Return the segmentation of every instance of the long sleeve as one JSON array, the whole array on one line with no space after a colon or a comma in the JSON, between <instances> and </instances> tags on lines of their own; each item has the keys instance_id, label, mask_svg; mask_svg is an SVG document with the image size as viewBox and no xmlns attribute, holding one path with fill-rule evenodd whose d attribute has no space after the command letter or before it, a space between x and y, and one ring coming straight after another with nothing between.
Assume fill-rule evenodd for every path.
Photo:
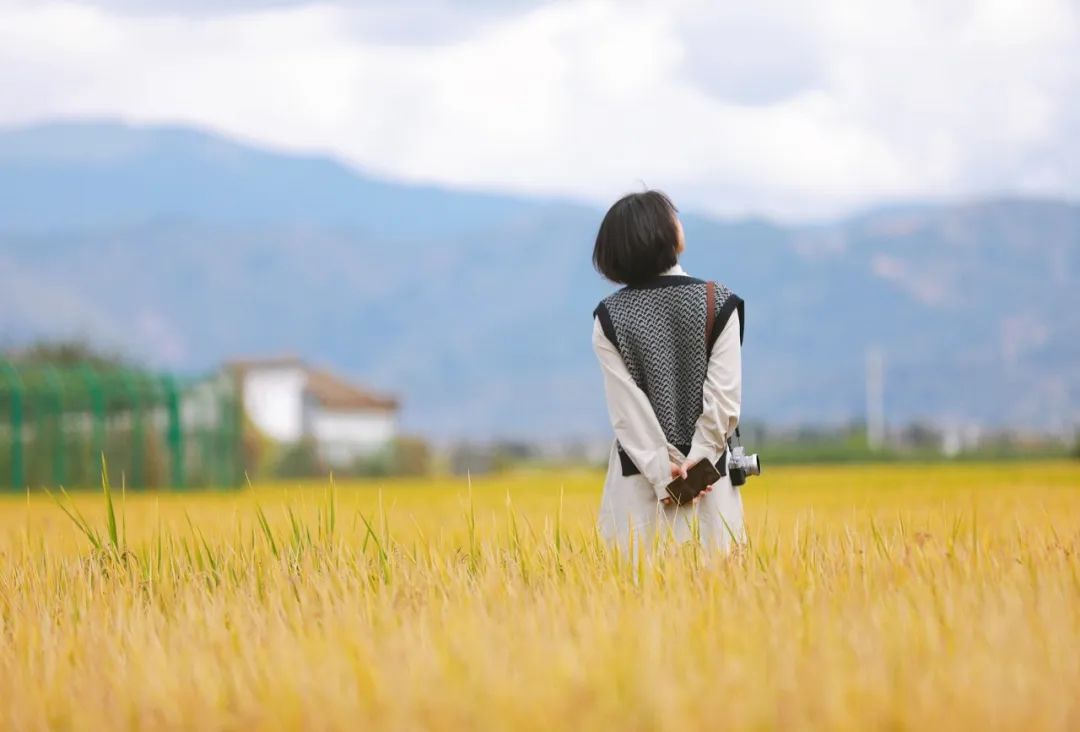
<instances>
[{"instance_id":1,"label":"long sleeve","mask_svg":"<svg viewBox=\"0 0 1080 732\"><path fill-rule=\"evenodd\" d=\"M680 462L682 457L677 449L668 443L647 396L633 380L619 352L604 334L600 322L594 318L593 347L601 367L608 410L611 423L620 445L653 488L659 500L667 497L666 486L671 480L670 462Z\"/></svg>"},{"instance_id":2,"label":"long sleeve","mask_svg":"<svg viewBox=\"0 0 1080 732\"><path fill-rule=\"evenodd\" d=\"M739 422L741 407L742 384L740 328L739 316L737 312L731 315L714 344L703 389L703 411L696 424L691 450L686 460L692 463L706 458L715 463L726 449L726 439L733 434Z\"/></svg>"}]
</instances>

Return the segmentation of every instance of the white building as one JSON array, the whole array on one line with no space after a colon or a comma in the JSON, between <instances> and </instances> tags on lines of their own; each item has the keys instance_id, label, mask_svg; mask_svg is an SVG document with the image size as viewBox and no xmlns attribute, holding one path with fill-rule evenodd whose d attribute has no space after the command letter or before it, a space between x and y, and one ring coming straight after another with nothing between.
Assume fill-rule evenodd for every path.
<instances>
[{"instance_id":1,"label":"white building","mask_svg":"<svg viewBox=\"0 0 1080 732\"><path fill-rule=\"evenodd\" d=\"M296 357L275 358L232 362L226 366L237 376L246 414L257 429L274 440L292 444L303 438L311 438L317 446L320 457L330 466L347 466L358 458L370 455L388 446L397 434L398 403L396 399L368 391L324 370L312 368Z\"/></svg>"}]
</instances>

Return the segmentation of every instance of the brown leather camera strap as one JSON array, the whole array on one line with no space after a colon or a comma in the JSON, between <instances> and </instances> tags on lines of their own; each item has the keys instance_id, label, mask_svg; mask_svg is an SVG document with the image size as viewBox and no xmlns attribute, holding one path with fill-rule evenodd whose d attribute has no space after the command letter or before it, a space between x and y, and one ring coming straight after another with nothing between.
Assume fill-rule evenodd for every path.
<instances>
[{"instance_id":1,"label":"brown leather camera strap","mask_svg":"<svg viewBox=\"0 0 1080 732\"><path fill-rule=\"evenodd\" d=\"M706 317L706 349L712 341L712 332L714 327L715 315L715 283L709 280L706 284L706 306L707 310Z\"/></svg>"}]
</instances>

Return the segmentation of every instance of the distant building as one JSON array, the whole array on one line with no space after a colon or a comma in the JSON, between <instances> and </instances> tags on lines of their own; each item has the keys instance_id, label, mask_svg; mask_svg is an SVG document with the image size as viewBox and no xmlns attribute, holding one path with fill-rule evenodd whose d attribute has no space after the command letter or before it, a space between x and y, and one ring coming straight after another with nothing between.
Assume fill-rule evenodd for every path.
<instances>
[{"instance_id":1,"label":"distant building","mask_svg":"<svg viewBox=\"0 0 1080 732\"><path fill-rule=\"evenodd\" d=\"M279 442L291 444L308 437L316 445L320 458L332 466L345 466L360 458L371 455L388 446L397 434L398 401L391 397L371 392L325 370L312 368L296 357L273 358L230 362L227 366L237 377L246 415L263 434Z\"/></svg>"}]
</instances>

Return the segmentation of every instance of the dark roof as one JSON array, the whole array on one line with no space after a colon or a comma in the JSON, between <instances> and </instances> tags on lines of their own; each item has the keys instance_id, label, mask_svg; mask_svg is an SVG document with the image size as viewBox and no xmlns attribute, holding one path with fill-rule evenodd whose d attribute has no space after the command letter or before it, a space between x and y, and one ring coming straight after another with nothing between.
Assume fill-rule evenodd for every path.
<instances>
[{"instance_id":1,"label":"dark roof","mask_svg":"<svg viewBox=\"0 0 1080 732\"><path fill-rule=\"evenodd\" d=\"M358 387L326 371L318 369L308 369L307 392L316 402L329 409L366 409L388 411L396 411L399 406L398 400L392 397L371 392Z\"/></svg>"},{"instance_id":2,"label":"dark roof","mask_svg":"<svg viewBox=\"0 0 1080 732\"><path fill-rule=\"evenodd\" d=\"M305 368L303 361L297 356L289 354L284 354L278 356L238 359L225 362L225 368L232 371L239 372L255 369L292 367L297 368Z\"/></svg>"}]
</instances>

